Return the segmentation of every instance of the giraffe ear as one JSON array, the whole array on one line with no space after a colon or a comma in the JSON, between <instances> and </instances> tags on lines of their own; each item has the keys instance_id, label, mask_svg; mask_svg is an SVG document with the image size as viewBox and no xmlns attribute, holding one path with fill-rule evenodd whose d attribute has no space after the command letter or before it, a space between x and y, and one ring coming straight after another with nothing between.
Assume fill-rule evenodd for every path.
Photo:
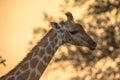
<instances>
[{"instance_id":1,"label":"giraffe ear","mask_svg":"<svg viewBox=\"0 0 120 80\"><path fill-rule=\"evenodd\" d=\"M66 12L65 14L67 17L68 22L69 21L73 21L73 16L71 12Z\"/></svg>"},{"instance_id":2,"label":"giraffe ear","mask_svg":"<svg viewBox=\"0 0 120 80\"><path fill-rule=\"evenodd\" d=\"M54 22L50 22L51 25L54 30L55 28L55 30L60 28L58 24L59 23Z\"/></svg>"}]
</instances>

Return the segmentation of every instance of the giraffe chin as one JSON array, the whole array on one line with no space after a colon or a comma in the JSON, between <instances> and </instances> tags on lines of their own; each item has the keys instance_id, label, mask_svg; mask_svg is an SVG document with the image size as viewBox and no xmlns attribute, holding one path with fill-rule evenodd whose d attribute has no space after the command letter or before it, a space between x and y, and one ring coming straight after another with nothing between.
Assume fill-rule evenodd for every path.
<instances>
[{"instance_id":1,"label":"giraffe chin","mask_svg":"<svg viewBox=\"0 0 120 80\"><path fill-rule=\"evenodd\" d=\"M73 45L80 46L85 46L91 50L92 50L92 51L96 49L96 44L92 46L88 45L76 44Z\"/></svg>"}]
</instances>

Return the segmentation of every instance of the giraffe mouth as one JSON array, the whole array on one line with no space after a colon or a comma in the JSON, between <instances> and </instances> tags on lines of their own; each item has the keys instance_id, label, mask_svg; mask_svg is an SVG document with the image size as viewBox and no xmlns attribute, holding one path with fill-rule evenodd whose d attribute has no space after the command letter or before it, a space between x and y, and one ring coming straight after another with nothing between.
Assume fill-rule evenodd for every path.
<instances>
[{"instance_id":1,"label":"giraffe mouth","mask_svg":"<svg viewBox=\"0 0 120 80\"><path fill-rule=\"evenodd\" d=\"M95 50L97 45L95 42L92 42L92 44L89 44L88 48L91 50Z\"/></svg>"},{"instance_id":2,"label":"giraffe mouth","mask_svg":"<svg viewBox=\"0 0 120 80\"><path fill-rule=\"evenodd\" d=\"M97 48L95 47L89 47L90 50L95 50Z\"/></svg>"}]
</instances>

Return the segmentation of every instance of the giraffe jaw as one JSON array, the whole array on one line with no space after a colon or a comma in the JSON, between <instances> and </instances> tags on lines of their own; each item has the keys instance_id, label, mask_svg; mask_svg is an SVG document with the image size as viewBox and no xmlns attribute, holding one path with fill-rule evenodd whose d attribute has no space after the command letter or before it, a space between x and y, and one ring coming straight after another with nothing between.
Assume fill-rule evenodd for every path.
<instances>
[{"instance_id":1,"label":"giraffe jaw","mask_svg":"<svg viewBox=\"0 0 120 80\"><path fill-rule=\"evenodd\" d=\"M96 49L97 44L95 42L92 44L90 44L86 42L83 43L85 44L80 44L84 42L79 42L79 44L77 43L73 43L73 45L80 46L84 46L88 48L93 51L94 50Z\"/></svg>"}]
</instances>

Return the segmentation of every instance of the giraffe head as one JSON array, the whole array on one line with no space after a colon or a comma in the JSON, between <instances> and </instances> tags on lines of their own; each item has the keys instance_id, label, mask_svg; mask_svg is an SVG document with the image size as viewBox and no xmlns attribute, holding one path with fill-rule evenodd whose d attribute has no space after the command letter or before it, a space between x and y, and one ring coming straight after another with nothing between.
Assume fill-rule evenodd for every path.
<instances>
[{"instance_id":1,"label":"giraffe head","mask_svg":"<svg viewBox=\"0 0 120 80\"><path fill-rule=\"evenodd\" d=\"M92 50L94 50L95 49L97 44L91 39L93 38L89 38L91 37L84 31L86 30L84 30L82 25L78 23L76 23L72 20L74 19L71 13L69 12L66 13L67 19L67 21L63 22L63 21L58 24L54 22L51 22L51 24L53 28L53 31L54 29L57 33L62 35L61 39L62 38L64 42L64 43L68 43L79 46L83 46L87 47Z\"/></svg>"}]
</instances>

